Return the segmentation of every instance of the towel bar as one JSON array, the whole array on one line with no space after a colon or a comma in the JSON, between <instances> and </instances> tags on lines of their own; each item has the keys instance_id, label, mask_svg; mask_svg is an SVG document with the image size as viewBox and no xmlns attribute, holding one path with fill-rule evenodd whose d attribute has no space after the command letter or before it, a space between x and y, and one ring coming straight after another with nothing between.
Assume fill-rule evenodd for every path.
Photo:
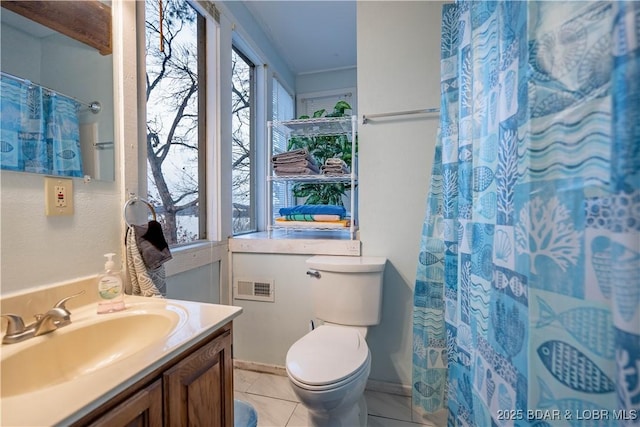
<instances>
[{"instance_id":1,"label":"towel bar","mask_svg":"<svg viewBox=\"0 0 640 427\"><path fill-rule=\"evenodd\" d=\"M441 109L437 108L429 108L427 109L413 110L396 112L386 113L373 114L369 115L363 115L362 120L362 124L367 124L370 119L388 117L408 115L418 114L439 113Z\"/></svg>"},{"instance_id":2,"label":"towel bar","mask_svg":"<svg viewBox=\"0 0 640 427\"><path fill-rule=\"evenodd\" d=\"M131 225L128 220L126 215L126 211L129 206L139 201L143 203L148 207L152 214L154 222L157 219L155 209L148 201L137 196L133 193L129 193L129 200L124 204L123 211L123 216L126 224L129 228Z\"/></svg>"}]
</instances>

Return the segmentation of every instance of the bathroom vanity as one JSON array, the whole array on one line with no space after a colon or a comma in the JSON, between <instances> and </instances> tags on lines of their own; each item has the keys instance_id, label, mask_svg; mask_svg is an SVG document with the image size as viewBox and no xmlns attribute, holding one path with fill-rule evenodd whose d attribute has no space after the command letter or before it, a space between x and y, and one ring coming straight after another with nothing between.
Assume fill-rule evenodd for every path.
<instances>
[{"instance_id":1,"label":"bathroom vanity","mask_svg":"<svg viewBox=\"0 0 640 427\"><path fill-rule=\"evenodd\" d=\"M53 332L15 344L4 345L2 349L2 394L0 402L2 407L2 425L127 426L178 426L193 425L224 426L233 425L232 321L243 311L239 307L171 300L125 296L127 310L116 313L96 315L95 302L71 310L71 324Z\"/></svg>"},{"instance_id":2,"label":"bathroom vanity","mask_svg":"<svg viewBox=\"0 0 640 427\"><path fill-rule=\"evenodd\" d=\"M103 405L71 425L78 426L86 425L110 427L134 425L139 426L180 426L193 425L224 426L233 425L233 370L231 354L232 340L232 324L228 323L207 337L203 343L182 353Z\"/></svg>"}]
</instances>

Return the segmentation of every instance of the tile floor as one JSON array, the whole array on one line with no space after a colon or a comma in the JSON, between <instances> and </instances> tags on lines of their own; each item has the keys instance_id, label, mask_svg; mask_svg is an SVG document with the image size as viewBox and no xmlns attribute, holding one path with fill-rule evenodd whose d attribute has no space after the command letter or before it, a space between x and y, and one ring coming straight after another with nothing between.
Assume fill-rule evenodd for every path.
<instances>
[{"instance_id":1,"label":"tile floor","mask_svg":"<svg viewBox=\"0 0 640 427\"><path fill-rule=\"evenodd\" d=\"M258 411L258 427L306 427L306 411L304 407L298 400L289 384L288 377L256 372L235 368L234 378L235 398L249 402ZM420 426L439 427L446 425L446 416L441 416L432 420L419 420L419 416L414 414L412 419L411 398L392 394L370 391L366 390L365 394L369 413L368 420L368 427L416 427Z\"/></svg>"}]
</instances>

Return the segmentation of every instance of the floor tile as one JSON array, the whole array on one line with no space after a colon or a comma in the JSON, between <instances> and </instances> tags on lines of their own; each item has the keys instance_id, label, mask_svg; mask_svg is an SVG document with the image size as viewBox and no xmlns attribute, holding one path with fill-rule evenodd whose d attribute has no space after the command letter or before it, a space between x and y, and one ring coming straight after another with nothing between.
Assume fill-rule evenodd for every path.
<instances>
[{"instance_id":1,"label":"floor tile","mask_svg":"<svg viewBox=\"0 0 640 427\"><path fill-rule=\"evenodd\" d=\"M418 424L406 421L369 415L368 418L368 427L418 427L422 426L433 427L437 427L432 424Z\"/></svg>"},{"instance_id":2,"label":"floor tile","mask_svg":"<svg viewBox=\"0 0 640 427\"><path fill-rule=\"evenodd\" d=\"M448 411L444 409L437 412L430 414L425 415L421 415L417 412L413 412L413 417L412 421L416 423L431 424L437 427L443 427L447 425L447 421Z\"/></svg>"},{"instance_id":3,"label":"floor tile","mask_svg":"<svg viewBox=\"0 0 640 427\"><path fill-rule=\"evenodd\" d=\"M377 416L410 422L412 421L411 406L411 398L407 396L401 396L387 393L377 392L367 390L365 393L367 404L368 415Z\"/></svg>"},{"instance_id":4,"label":"floor tile","mask_svg":"<svg viewBox=\"0 0 640 427\"><path fill-rule=\"evenodd\" d=\"M250 403L256 409L258 416L258 427L285 427L295 410L297 403L248 393L235 392L234 398Z\"/></svg>"},{"instance_id":5,"label":"floor tile","mask_svg":"<svg viewBox=\"0 0 640 427\"><path fill-rule=\"evenodd\" d=\"M286 426L289 427L308 427L308 412L306 408L303 404L299 403L296 407L291 417Z\"/></svg>"},{"instance_id":6,"label":"floor tile","mask_svg":"<svg viewBox=\"0 0 640 427\"><path fill-rule=\"evenodd\" d=\"M234 369L234 391L246 392L253 384L262 374L257 372L239 369Z\"/></svg>"},{"instance_id":7,"label":"floor tile","mask_svg":"<svg viewBox=\"0 0 640 427\"><path fill-rule=\"evenodd\" d=\"M258 378L251 385L246 391L246 392L259 395L286 400L294 402L299 402L299 400L291 387L288 377L270 374L260 374Z\"/></svg>"}]
</instances>

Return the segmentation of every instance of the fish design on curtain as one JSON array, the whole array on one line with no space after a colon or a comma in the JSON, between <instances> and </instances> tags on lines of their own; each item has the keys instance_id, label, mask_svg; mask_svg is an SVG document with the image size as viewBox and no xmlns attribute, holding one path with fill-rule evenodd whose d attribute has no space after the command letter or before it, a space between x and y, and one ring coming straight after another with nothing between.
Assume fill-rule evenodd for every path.
<instances>
[{"instance_id":1,"label":"fish design on curtain","mask_svg":"<svg viewBox=\"0 0 640 427\"><path fill-rule=\"evenodd\" d=\"M426 413L447 407L450 425L475 426L640 426L640 2L472 2L462 1L443 7L441 50L441 119L426 213L414 297L413 405L416 411ZM588 419L600 413L607 418Z\"/></svg>"},{"instance_id":2,"label":"fish design on curtain","mask_svg":"<svg viewBox=\"0 0 640 427\"><path fill-rule=\"evenodd\" d=\"M0 142L1 168L9 170L77 177L83 177L82 160L80 146L78 110L80 105L76 100L43 88L37 85L17 81L2 75L0 82Z\"/></svg>"},{"instance_id":3,"label":"fish design on curtain","mask_svg":"<svg viewBox=\"0 0 640 427\"><path fill-rule=\"evenodd\" d=\"M50 162L53 174L78 177L83 177L82 164L82 158L80 148L79 126L78 111L80 104L73 99L50 91L45 98L46 140L51 153Z\"/></svg>"}]
</instances>

